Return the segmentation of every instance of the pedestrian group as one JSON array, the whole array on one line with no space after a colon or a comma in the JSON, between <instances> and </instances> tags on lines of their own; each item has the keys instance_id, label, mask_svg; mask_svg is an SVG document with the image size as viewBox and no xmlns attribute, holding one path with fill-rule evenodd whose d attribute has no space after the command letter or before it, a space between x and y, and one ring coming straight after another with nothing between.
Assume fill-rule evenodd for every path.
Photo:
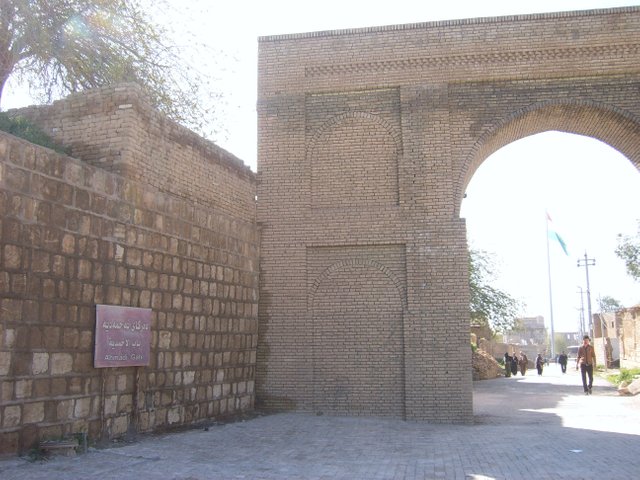
<instances>
[{"instance_id":1,"label":"pedestrian group","mask_svg":"<svg viewBox=\"0 0 640 480\"><path fill-rule=\"evenodd\" d=\"M504 356L505 374L506 377L515 376L517 375L518 371L520 371L521 375L524 376L528 367L528 358L524 352L520 352L520 358L515 353L512 357L507 351Z\"/></svg>"},{"instance_id":2,"label":"pedestrian group","mask_svg":"<svg viewBox=\"0 0 640 480\"><path fill-rule=\"evenodd\" d=\"M594 348L590 343L590 337L586 334L583 338L583 343L578 349L576 361L576 370L580 370L581 374L582 383L585 395L589 395L592 393L593 377L593 371L596 364L596 357ZM517 376L518 370L524 376L528 366L528 359L525 353L521 351L519 357L515 352L512 357L507 351L504 355L504 359L505 377ZM535 365L538 375L542 375L545 363L545 360L539 352L535 360ZM562 374L566 373L568 357L564 351L557 357L557 361L561 367Z\"/></svg>"}]
</instances>

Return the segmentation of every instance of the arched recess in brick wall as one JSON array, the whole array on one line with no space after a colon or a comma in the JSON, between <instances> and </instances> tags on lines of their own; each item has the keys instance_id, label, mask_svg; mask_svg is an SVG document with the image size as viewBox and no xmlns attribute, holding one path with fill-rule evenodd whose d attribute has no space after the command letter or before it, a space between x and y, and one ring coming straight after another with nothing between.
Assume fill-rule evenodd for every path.
<instances>
[{"instance_id":1,"label":"arched recess in brick wall","mask_svg":"<svg viewBox=\"0 0 640 480\"><path fill-rule=\"evenodd\" d=\"M458 216L465 190L473 175L485 159L503 146L525 137L547 131L559 131L593 137L609 145L622 153L640 170L640 120L629 113L617 108L595 102L559 102L555 101L538 103L517 111L505 119L499 122L479 139L465 159L461 171L456 198L455 211Z\"/></svg>"},{"instance_id":2,"label":"arched recess in brick wall","mask_svg":"<svg viewBox=\"0 0 640 480\"><path fill-rule=\"evenodd\" d=\"M398 171L398 161L401 151L398 135L385 120L367 112L350 112L332 118L322 126L310 141L307 155L309 160L311 177L311 204L313 208L366 207L392 206L399 204Z\"/></svg>"},{"instance_id":3,"label":"arched recess in brick wall","mask_svg":"<svg viewBox=\"0 0 640 480\"><path fill-rule=\"evenodd\" d=\"M313 367L314 411L340 415L372 415L405 418L404 339L403 317L406 306L404 290L400 282L389 269L375 261L354 259L336 262L324 271L313 284L310 292L309 305L313 326Z\"/></svg>"}]
</instances>

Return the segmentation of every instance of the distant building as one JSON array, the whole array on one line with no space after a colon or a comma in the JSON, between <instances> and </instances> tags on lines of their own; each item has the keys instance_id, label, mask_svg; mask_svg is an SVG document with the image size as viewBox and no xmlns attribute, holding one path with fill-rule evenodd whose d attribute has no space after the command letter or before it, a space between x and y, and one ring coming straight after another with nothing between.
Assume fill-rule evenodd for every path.
<instances>
[{"instance_id":1,"label":"distant building","mask_svg":"<svg viewBox=\"0 0 640 480\"><path fill-rule=\"evenodd\" d=\"M622 319L625 309L622 309L615 312L596 313L592 315L593 321L593 334L595 338L603 337L616 338L620 336L622 325Z\"/></svg>"},{"instance_id":2,"label":"distant building","mask_svg":"<svg viewBox=\"0 0 640 480\"><path fill-rule=\"evenodd\" d=\"M514 326L509 332L505 333L505 342L507 343L525 346L546 346L548 343L548 335L543 316L537 316L535 317L525 317L516 319Z\"/></svg>"},{"instance_id":3,"label":"distant building","mask_svg":"<svg viewBox=\"0 0 640 480\"><path fill-rule=\"evenodd\" d=\"M607 359L607 366L613 367L620 366L628 368L640 366L640 304L629 308L618 309L614 312L597 313L592 315L594 335L593 343L596 349L598 363L604 364L604 355Z\"/></svg>"},{"instance_id":4,"label":"distant building","mask_svg":"<svg viewBox=\"0 0 640 480\"><path fill-rule=\"evenodd\" d=\"M640 367L640 304L632 307L617 311L615 316L619 316L621 320L621 327L619 331L619 338L621 347L620 358L622 367L629 368Z\"/></svg>"},{"instance_id":5,"label":"distant building","mask_svg":"<svg viewBox=\"0 0 640 480\"><path fill-rule=\"evenodd\" d=\"M556 346L559 341L563 341L566 346L581 345L582 341L583 334L579 332L555 332Z\"/></svg>"}]
</instances>

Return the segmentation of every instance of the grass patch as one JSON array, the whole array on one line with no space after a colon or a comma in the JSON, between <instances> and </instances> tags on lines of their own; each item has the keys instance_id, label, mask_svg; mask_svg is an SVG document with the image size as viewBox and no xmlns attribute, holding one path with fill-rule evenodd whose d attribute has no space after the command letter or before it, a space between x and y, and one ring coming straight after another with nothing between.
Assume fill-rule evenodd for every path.
<instances>
[{"instance_id":1,"label":"grass patch","mask_svg":"<svg viewBox=\"0 0 640 480\"><path fill-rule=\"evenodd\" d=\"M0 130L1 130L28 141L34 144L42 146L53 150L59 153L69 155L70 149L57 144L50 136L45 133L38 127L25 118L20 116L9 116L4 112L0 112Z\"/></svg>"},{"instance_id":2,"label":"grass patch","mask_svg":"<svg viewBox=\"0 0 640 480\"><path fill-rule=\"evenodd\" d=\"M624 382L631 383L636 377L640 376L640 368L633 368L631 369L621 368L619 374L607 375L607 380L617 386Z\"/></svg>"}]
</instances>

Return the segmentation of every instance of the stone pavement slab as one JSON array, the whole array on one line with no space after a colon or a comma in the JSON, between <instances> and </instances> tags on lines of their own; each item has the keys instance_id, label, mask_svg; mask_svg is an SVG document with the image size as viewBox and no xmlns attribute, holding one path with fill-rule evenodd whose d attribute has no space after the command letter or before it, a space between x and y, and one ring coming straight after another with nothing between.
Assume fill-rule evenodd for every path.
<instances>
[{"instance_id":1,"label":"stone pavement slab","mask_svg":"<svg viewBox=\"0 0 640 480\"><path fill-rule=\"evenodd\" d=\"M541 377L532 371L525 376L474 382L474 425L438 425L421 422L362 417L336 417L289 413L262 416L251 420L178 433L142 437L138 442L117 448L95 449L75 457L56 457L46 461L30 462L20 457L0 461L0 478L4 480L69 479L98 478L102 480L153 479L197 480L212 479L364 479L368 480L407 479L631 479L640 477L640 397L619 397L614 388L602 379L597 379L591 396L583 396L578 374L571 370L564 375L552 364Z\"/></svg>"}]
</instances>

